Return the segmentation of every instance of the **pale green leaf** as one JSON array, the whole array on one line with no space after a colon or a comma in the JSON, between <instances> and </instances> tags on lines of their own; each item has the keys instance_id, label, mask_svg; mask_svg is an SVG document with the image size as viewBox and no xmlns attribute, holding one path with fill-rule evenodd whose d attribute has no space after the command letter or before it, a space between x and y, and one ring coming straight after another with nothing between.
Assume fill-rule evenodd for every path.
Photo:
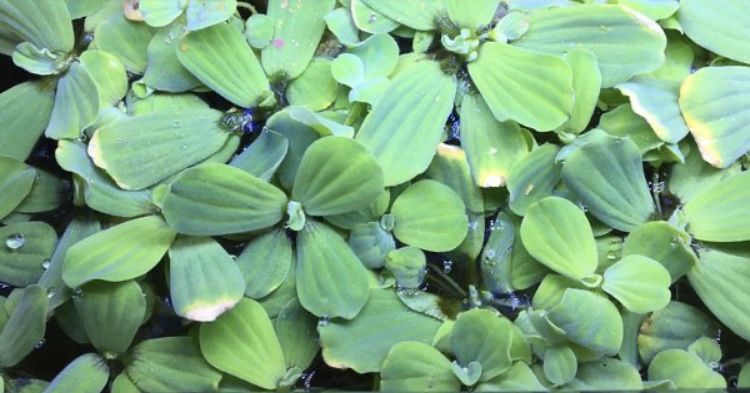
<instances>
[{"instance_id":1,"label":"pale green leaf","mask_svg":"<svg viewBox=\"0 0 750 393\"><path fill-rule=\"evenodd\" d=\"M650 258L640 255L630 255L624 257L618 262L606 269L603 275L604 279L602 289L617 299L624 307L633 312L643 314L663 308L668 304L671 298L669 287L671 283L669 272L658 262Z\"/></svg>"}]
</instances>

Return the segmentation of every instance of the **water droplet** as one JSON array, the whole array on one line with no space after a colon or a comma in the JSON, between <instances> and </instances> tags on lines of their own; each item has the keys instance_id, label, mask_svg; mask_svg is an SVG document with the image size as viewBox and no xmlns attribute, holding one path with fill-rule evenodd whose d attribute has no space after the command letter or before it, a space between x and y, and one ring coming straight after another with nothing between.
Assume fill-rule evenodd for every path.
<instances>
[{"instance_id":1,"label":"water droplet","mask_svg":"<svg viewBox=\"0 0 750 393\"><path fill-rule=\"evenodd\" d=\"M56 293L56 288L52 287L51 287L47 289L47 297L50 298L54 297Z\"/></svg>"},{"instance_id":2,"label":"water droplet","mask_svg":"<svg viewBox=\"0 0 750 393\"><path fill-rule=\"evenodd\" d=\"M42 347L46 342L46 340L44 339L40 340L34 347L36 349L38 349Z\"/></svg>"},{"instance_id":3,"label":"water droplet","mask_svg":"<svg viewBox=\"0 0 750 393\"><path fill-rule=\"evenodd\" d=\"M42 264L43 269L45 270L49 269L50 265L50 260L45 260Z\"/></svg>"},{"instance_id":4,"label":"water droplet","mask_svg":"<svg viewBox=\"0 0 750 393\"><path fill-rule=\"evenodd\" d=\"M105 351L103 354L104 359L113 360L117 358L117 354L109 351Z\"/></svg>"},{"instance_id":5,"label":"water droplet","mask_svg":"<svg viewBox=\"0 0 750 393\"><path fill-rule=\"evenodd\" d=\"M330 316L324 315L322 316L321 316L318 322L318 326L320 327L324 327L329 325L330 321Z\"/></svg>"},{"instance_id":6,"label":"water droplet","mask_svg":"<svg viewBox=\"0 0 750 393\"><path fill-rule=\"evenodd\" d=\"M72 297L74 300L79 299L81 298L83 293L81 288L76 288L73 292Z\"/></svg>"},{"instance_id":7,"label":"water droplet","mask_svg":"<svg viewBox=\"0 0 750 393\"><path fill-rule=\"evenodd\" d=\"M673 236L670 242L670 247L673 248L677 248L680 243L680 242L679 238Z\"/></svg>"},{"instance_id":8,"label":"water droplet","mask_svg":"<svg viewBox=\"0 0 750 393\"><path fill-rule=\"evenodd\" d=\"M175 120L173 124L174 124L175 127L179 127L181 126L181 122L179 120Z\"/></svg>"},{"instance_id":9,"label":"water droplet","mask_svg":"<svg viewBox=\"0 0 750 393\"><path fill-rule=\"evenodd\" d=\"M610 251L610 252L607 253L606 257L608 261L613 261L618 258L615 252Z\"/></svg>"},{"instance_id":10,"label":"water droplet","mask_svg":"<svg viewBox=\"0 0 750 393\"><path fill-rule=\"evenodd\" d=\"M187 151L188 149L188 145L185 144L180 147L182 151Z\"/></svg>"},{"instance_id":11,"label":"water droplet","mask_svg":"<svg viewBox=\"0 0 750 393\"><path fill-rule=\"evenodd\" d=\"M665 188L665 183L663 182L659 182L651 184L651 188L654 193L660 193L664 192Z\"/></svg>"},{"instance_id":12,"label":"water droplet","mask_svg":"<svg viewBox=\"0 0 750 393\"><path fill-rule=\"evenodd\" d=\"M534 184L528 184L524 192L525 195L529 195L534 189Z\"/></svg>"},{"instance_id":13,"label":"water droplet","mask_svg":"<svg viewBox=\"0 0 750 393\"><path fill-rule=\"evenodd\" d=\"M369 15L368 22L371 24L375 23L377 20L377 15L373 13Z\"/></svg>"},{"instance_id":14,"label":"water droplet","mask_svg":"<svg viewBox=\"0 0 750 393\"><path fill-rule=\"evenodd\" d=\"M18 233L16 233L9 235L6 239L6 247L12 250L16 250L20 248L24 245L26 239L25 238L22 234Z\"/></svg>"},{"instance_id":15,"label":"water droplet","mask_svg":"<svg viewBox=\"0 0 750 393\"><path fill-rule=\"evenodd\" d=\"M453 261L448 259L447 259L443 261L443 271L444 273L449 274L452 272L453 266Z\"/></svg>"},{"instance_id":16,"label":"water droplet","mask_svg":"<svg viewBox=\"0 0 750 393\"><path fill-rule=\"evenodd\" d=\"M488 259L494 259L496 255L495 250L491 249L490 249L485 252L485 257Z\"/></svg>"}]
</instances>

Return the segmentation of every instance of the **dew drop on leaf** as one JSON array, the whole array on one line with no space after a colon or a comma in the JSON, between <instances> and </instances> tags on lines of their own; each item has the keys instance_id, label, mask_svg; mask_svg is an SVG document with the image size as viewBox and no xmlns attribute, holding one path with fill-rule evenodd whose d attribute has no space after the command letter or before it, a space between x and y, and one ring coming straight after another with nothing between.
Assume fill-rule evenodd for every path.
<instances>
[{"instance_id":1,"label":"dew drop on leaf","mask_svg":"<svg viewBox=\"0 0 750 393\"><path fill-rule=\"evenodd\" d=\"M11 250L17 250L23 246L25 242L25 238L22 234L16 233L9 235L6 239L6 246Z\"/></svg>"}]
</instances>

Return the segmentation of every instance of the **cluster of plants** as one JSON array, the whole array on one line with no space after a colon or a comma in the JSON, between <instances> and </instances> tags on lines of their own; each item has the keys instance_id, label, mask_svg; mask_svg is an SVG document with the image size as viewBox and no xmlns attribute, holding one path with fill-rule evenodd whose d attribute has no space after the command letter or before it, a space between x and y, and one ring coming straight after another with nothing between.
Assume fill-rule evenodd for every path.
<instances>
[{"instance_id":1,"label":"cluster of plants","mask_svg":"<svg viewBox=\"0 0 750 393\"><path fill-rule=\"evenodd\" d=\"M313 387L391 391L638 390L642 389L750 387L750 25L748 0L181 0L0 0L0 52L26 73L25 80L0 94L0 392L159 392L295 390Z\"/></svg>"}]
</instances>

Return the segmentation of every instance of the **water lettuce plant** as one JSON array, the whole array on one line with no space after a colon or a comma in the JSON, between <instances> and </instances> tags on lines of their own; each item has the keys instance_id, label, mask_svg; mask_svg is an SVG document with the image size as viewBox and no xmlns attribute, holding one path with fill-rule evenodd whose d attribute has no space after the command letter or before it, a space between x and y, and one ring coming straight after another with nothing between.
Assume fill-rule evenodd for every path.
<instances>
[{"instance_id":1,"label":"water lettuce plant","mask_svg":"<svg viewBox=\"0 0 750 393\"><path fill-rule=\"evenodd\" d=\"M750 388L750 99L750 2L737 0L0 0L0 49L4 91L0 92L0 392L193 392L305 391L311 388L394 391L496 391L698 389Z\"/></svg>"}]
</instances>

